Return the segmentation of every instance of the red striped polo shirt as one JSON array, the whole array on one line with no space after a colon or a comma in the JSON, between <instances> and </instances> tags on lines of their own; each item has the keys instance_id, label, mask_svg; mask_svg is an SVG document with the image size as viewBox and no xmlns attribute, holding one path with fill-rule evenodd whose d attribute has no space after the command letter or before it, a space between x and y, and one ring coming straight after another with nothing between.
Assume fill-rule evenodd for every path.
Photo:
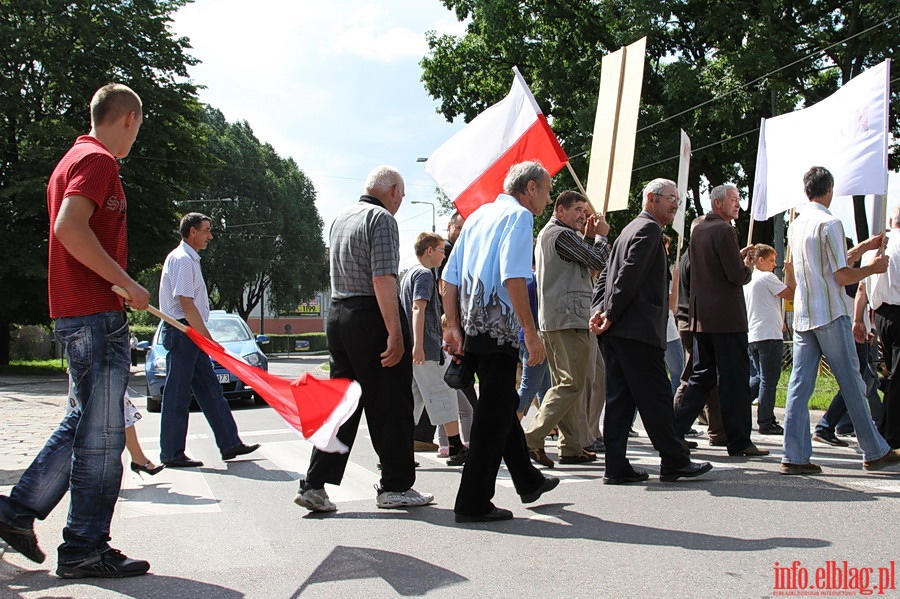
<instances>
[{"instance_id":1,"label":"red striped polo shirt","mask_svg":"<svg viewBox=\"0 0 900 599\"><path fill-rule=\"evenodd\" d=\"M95 202L96 208L88 223L105 251L125 269L127 261L126 202L119 174L119 167L115 158L96 138L87 135L78 137L73 146L54 169L47 187L47 203L50 220L48 281L50 318L81 316L123 309L123 300L111 290L111 284L74 258L52 232L64 198L74 195L84 196Z\"/></svg>"}]
</instances>

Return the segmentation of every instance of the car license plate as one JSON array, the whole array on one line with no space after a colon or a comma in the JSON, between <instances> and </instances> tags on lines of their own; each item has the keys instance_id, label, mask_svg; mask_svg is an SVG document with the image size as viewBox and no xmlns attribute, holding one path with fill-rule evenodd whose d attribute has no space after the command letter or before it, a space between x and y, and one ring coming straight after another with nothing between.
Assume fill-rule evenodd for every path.
<instances>
[{"instance_id":1,"label":"car license plate","mask_svg":"<svg viewBox=\"0 0 900 599\"><path fill-rule=\"evenodd\" d=\"M223 374L217 374L218 381L222 384L226 384L230 382L230 376L227 372Z\"/></svg>"}]
</instances>

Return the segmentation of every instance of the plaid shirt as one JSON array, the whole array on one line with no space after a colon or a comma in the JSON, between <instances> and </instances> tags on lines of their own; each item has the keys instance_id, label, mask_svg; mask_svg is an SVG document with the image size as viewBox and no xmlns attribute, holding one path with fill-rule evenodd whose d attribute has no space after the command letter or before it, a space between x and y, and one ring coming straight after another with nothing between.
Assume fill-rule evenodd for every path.
<instances>
[{"instance_id":1,"label":"plaid shirt","mask_svg":"<svg viewBox=\"0 0 900 599\"><path fill-rule=\"evenodd\" d=\"M399 237L397 221L375 197L363 195L359 202L341 213L332 226L330 237L330 274L333 299L344 299L352 297L375 296L372 277L399 274Z\"/></svg>"}]
</instances>

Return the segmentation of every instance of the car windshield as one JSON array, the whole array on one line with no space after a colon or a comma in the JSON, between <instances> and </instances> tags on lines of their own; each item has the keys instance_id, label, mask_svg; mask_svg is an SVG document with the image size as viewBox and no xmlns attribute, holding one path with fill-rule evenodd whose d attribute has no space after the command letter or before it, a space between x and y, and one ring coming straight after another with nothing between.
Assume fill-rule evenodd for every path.
<instances>
[{"instance_id":1,"label":"car windshield","mask_svg":"<svg viewBox=\"0 0 900 599\"><path fill-rule=\"evenodd\" d=\"M214 340L220 343L226 343L240 341L245 341L252 338L246 328L238 321L230 319L211 319L206 324Z\"/></svg>"}]
</instances>

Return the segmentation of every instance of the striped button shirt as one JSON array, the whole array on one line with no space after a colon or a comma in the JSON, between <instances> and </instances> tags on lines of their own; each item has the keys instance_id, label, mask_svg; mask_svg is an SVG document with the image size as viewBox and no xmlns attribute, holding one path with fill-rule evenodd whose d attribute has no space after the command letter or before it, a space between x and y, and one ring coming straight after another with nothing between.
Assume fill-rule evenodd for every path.
<instances>
[{"instance_id":1,"label":"striped button shirt","mask_svg":"<svg viewBox=\"0 0 900 599\"><path fill-rule=\"evenodd\" d=\"M841 221L834 217L824 205L810 201L801 211L789 228L788 237L795 267L796 288L794 302L794 328L798 331L808 331L828 324L843 315L848 315L847 306L843 298L844 290L834 279L835 272L848 266L845 235Z\"/></svg>"}]
</instances>

